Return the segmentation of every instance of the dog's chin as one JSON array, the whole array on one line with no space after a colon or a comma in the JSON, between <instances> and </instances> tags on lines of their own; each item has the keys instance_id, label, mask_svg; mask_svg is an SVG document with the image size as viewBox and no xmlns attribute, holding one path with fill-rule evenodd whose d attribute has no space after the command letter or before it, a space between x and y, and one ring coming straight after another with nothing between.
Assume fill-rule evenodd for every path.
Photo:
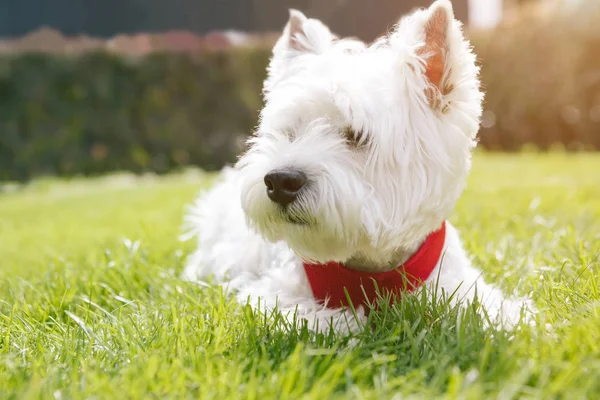
<instances>
[{"instance_id":1,"label":"dog's chin","mask_svg":"<svg viewBox=\"0 0 600 400\"><path fill-rule=\"evenodd\" d=\"M301 202L296 202L285 207L274 204L270 200L266 201L262 196L255 199L249 196L242 199L243 209L250 227L267 241L273 243L284 241L303 261L323 263L333 261L342 262L350 258L356 251L356 246L359 241L358 235L361 231L361 227L357 225L356 229L351 229L348 217L343 219L341 215L330 216L327 212L310 208L308 204ZM346 221L345 230L339 225L339 221Z\"/></svg>"},{"instance_id":2,"label":"dog's chin","mask_svg":"<svg viewBox=\"0 0 600 400\"><path fill-rule=\"evenodd\" d=\"M332 241L331 238L309 238L302 235L288 235L284 240L288 245L302 261L311 263L344 262L351 257L352 252L345 243L337 241Z\"/></svg>"},{"instance_id":3,"label":"dog's chin","mask_svg":"<svg viewBox=\"0 0 600 400\"><path fill-rule=\"evenodd\" d=\"M281 219L284 224L289 224L296 227L304 227L309 228L311 224L309 222L307 218L296 216L294 215L284 214Z\"/></svg>"},{"instance_id":4,"label":"dog's chin","mask_svg":"<svg viewBox=\"0 0 600 400\"><path fill-rule=\"evenodd\" d=\"M348 259L352 255L355 250L344 241L340 236L328 231L323 225L314 224L303 220L297 221L285 222L281 227L281 235L279 239L284 241L303 261L323 263L334 261L342 262Z\"/></svg>"},{"instance_id":5,"label":"dog's chin","mask_svg":"<svg viewBox=\"0 0 600 400\"><path fill-rule=\"evenodd\" d=\"M285 242L295 253L302 261L323 263L333 261L343 261L349 258L354 251L352 247L342 240L339 236L327 230L323 225L316 222L317 220L306 217L282 214L278 214L276 218L270 218L269 223L265 224L264 221L253 221L250 218L251 225L257 233L269 242L274 243L281 241Z\"/></svg>"}]
</instances>

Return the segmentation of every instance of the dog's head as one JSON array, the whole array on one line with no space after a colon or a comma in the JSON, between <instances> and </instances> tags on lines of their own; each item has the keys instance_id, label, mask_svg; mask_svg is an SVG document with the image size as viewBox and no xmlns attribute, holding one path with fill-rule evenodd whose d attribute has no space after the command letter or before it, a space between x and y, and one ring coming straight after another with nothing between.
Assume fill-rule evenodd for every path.
<instances>
[{"instance_id":1,"label":"dog's head","mask_svg":"<svg viewBox=\"0 0 600 400\"><path fill-rule=\"evenodd\" d=\"M266 103L261 113L260 123L247 151L237 163L245 180L242 192L242 206L251 225L269 241L285 240L300 257L312 261L345 261L356 256L374 263L388 262L398 250L411 251L449 215L464 187L470 164L470 155L478 129L482 102L475 59L447 0L437 0L428 10L420 10L402 19L390 34L369 45L353 39L339 39L321 22L294 10L281 37L275 46L264 89Z\"/></svg>"}]
</instances>

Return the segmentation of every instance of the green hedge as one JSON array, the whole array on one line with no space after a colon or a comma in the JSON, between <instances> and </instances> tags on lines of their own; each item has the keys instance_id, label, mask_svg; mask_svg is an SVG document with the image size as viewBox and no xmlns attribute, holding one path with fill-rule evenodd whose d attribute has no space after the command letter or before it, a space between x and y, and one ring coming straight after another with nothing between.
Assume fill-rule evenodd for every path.
<instances>
[{"instance_id":1,"label":"green hedge","mask_svg":"<svg viewBox=\"0 0 600 400\"><path fill-rule=\"evenodd\" d=\"M0 180L25 180L42 175L98 174L118 170L165 172L187 165L195 165L206 170L215 170L235 160L247 135L253 130L261 104L261 89L271 49L265 46L206 52L196 55L176 53L152 54L140 60L98 52L75 56L44 54L5 55L0 60ZM597 34L600 18L588 27L575 26L559 19L534 22L530 17L488 33L472 33L471 38L482 65L482 81L486 94L485 112L479 136L481 148L513 152L530 143L544 150L558 144L570 149L600 149L600 38Z\"/></svg>"},{"instance_id":2,"label":"green hedge","mask_svg":"<svg viewBox=\"0 0 600 400\"><path fill-rule=\"evenodd\" d=\"M600 7L596 6L598 13L586 15L584 20L580 14L570 15L557 10L551 14L545 14L535 8L525 10L519 18L490 32L473 33L472 41L482 64L481 77L486 94L485 111L479 136L482 145L489 149L507 151L518 150L527 145L532 145L542 150L550 149L558 145L569 150L600 150Z\"/></svg>"},{"instance_id":3,"label":"green hedge","mask_svg":"<svg viewBox=\"0 0 600 400\"><path fill-rule=\"evenodd\" d=\"M43 54L27 54L0 59L0 180L25 180L41 175L95 174L118 170L166 172L183 165L196 165L208 170L220 168L225 163L234 161L245 137L254 127L261 104L260 91L270 53L268 49L237 49L230 52L208 52L200 55L172 54L154 54L138 61L103 53L93 53L72 57Z\"/></svg>"}]
</instances>

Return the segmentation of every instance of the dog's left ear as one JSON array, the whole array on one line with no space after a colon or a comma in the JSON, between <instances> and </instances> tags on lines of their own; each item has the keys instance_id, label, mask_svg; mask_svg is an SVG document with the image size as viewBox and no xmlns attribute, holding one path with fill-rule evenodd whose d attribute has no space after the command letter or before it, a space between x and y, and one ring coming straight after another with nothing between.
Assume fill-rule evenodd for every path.
<instances>
[{"instance_id":1,"label":"dog's left ear","mask_svg":"<svg viewBox=\"0 0 600 400\"><path fill-rule=\"evenodd\" d=\"M423 25L424 39L424 46L419 49L417 53L425 62L425 74L430 84L440 91L442 91L442 82L448 66L449 48L449 32L451 24L454 20L453 10L450 1L446 0L436 1L428 10L428 16Z\"/></svg>"},{"instance_id":2,"label":"dog's left ear","mask_svg":"<svg viewBox=\"0 0 600 400\"><path fill-rule=\"evenodd\" d=\"M460 22L455 19L450 0L437 0L427 9L420 10L401 20L396 31L390 37L391 44L404 54L403 60L410 59L416 55L416 62L410 64L421 73L425 80L426 86L425 93L430 104L434 109L445 110L447 97L455 88L455 80L468 70L476 70L475 61L463 36Z\"/></svg>"}]
</instances>

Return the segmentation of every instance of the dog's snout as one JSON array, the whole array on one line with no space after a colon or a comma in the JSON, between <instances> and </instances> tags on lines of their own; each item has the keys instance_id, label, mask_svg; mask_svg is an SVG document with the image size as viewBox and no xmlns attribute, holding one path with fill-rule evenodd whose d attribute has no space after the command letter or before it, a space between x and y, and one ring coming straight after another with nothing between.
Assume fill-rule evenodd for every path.
<instances>
[{"instance_id":1,"label":"dog's snout","mask_svg":"<svg viewBox=\"0 0 600 400\"><path fill-rule=\"evenodd\" d=\"M292 170L275 170L265 174L264 181L267 188L267 195L272 201L281 205L285 206L293 202L297 197L300 190L306 183L306 175L300 171Z\"/></svg>"}]
</instances>

